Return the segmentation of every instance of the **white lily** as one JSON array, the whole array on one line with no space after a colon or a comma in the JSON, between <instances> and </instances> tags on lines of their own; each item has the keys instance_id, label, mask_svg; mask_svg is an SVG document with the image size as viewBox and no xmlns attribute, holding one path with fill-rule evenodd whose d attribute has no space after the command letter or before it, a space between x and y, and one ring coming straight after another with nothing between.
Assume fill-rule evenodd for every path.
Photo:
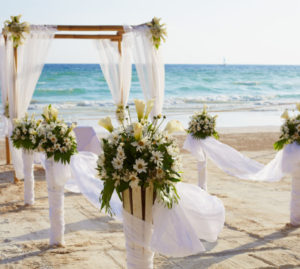
<instances>
[{"instance_id":1,"label":"white lily","mask_svg":"<svg viewBox=\"0 0 300 269\"><path fill-rule=\"evenodd\" d=\"M141 140L142 136L142 134L143 126L139 123L133 123L134 136L137 141Z\"/></svg>"},{"instance_id":2,"label":"white lily","mask_svg":"<svg viewBox=\"0 0 300 269\"><path fill-rule=\"evenodd\" d=\"M171 133L175 132L179 132L184 131L184 129L181 122L177 120L172 120L170 121L169 121L164 130L165 131L166 131L171 134Z\"/></svg>"},{"instance_id":3,"label":"white lily","mask_svg":"<svg viewBox=\"0 0 300 269\"><path fill-rule=\"evenodd\" d=\"M136 110L139 122L142 118L143 118L145 106L145 102L144 101L135 99L134 101L136 108Z\"/></svg>"},{"instance_id":4,"label":"white lily","mask_svg":"<svg viewBox=\"0 0 300 269\"><path fill-rule=\"evenodd\" d=\"M289 116L287 108L281 116L281 118L286 119L286 120L289 119Z\"/></svg>"},{"instance_id":5,"label":"white lily","mask_svg":"<svg viewBox=\"0 0 300 269\"><path fill-rule=\"evenodd\" d=\"M145 119L148 119L148 117L153 108L154 104L154 99L151 99L147 101L147 105L145 114L144 118L145 116Z\"/></svg>"},{"instance_id":6,"label":"white lily","mask_svg":"<svg viewBox=\"0 0 300 269\"><path fill-rule=\"evenodd\" d=\"M112 132L114 130L113 126L111 122L111 118L109 117L105 117L107 118L103 118L98 121L98 124L109 131L110 132Z\"/></svg>"}]
</instances>

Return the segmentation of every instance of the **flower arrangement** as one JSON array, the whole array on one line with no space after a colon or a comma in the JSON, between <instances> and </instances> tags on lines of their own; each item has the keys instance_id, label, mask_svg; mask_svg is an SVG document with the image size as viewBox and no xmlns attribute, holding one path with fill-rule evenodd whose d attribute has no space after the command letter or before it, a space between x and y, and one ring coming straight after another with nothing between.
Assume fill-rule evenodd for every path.
<instances>
[{"instance_id":1,"label":"flower arrangement","mask_svg":"<svg viewBox=\"0 0 300 269\"><path fill-rule=\"evenodd\" d=\"M8 100L5 104L4 111L3 115L7 118L9 118L9 105Z\"/></svg>"},{"instance_id":2,"label":"flower arrangement","mask_svg":"<svg viewBox=\"0 0 300 269\"><path fill-rule=\"evenodd\" d=\"M300 145L300 114L290 117L290 116L287 110L285 110L281 117L286 120L282 126L281 125L281 130L280 139L274 143L274 149L276 150L280 150L287 144L289 144L295 142L299 145ZM297 110L300 111L300 103L298 103L297 105L296 103Z\"/></svg>"},{"instance_id":3,"label":"flower arrangement","mask_svg":"<svg viewBox=\"0 0 300 269\"><path fill-rule=\"evenodd\" d=\"M212 116L207 113L207 108L205 105L202 112L196 112L191 118L191 122L190 120L188 130L187 132L191 134L194 138L200 139L204 139L209 136L214 136L218 140L219 136L215 129L216 123L216 117L218 116Z\"/></svg>"},{"instance_id":4,"label":"flower arrangement","mask_svg":"<svg viewBox=\"0 0 300 269\"><path fill-rule=\"evenodd\" d=\"M178 202L178 196L175 183L181 180L180 171L180 162L179 149L174 139L170 135L171 131L183 130L178 122L174 122L166 126L165 131L160 131L160 127L165 118L161 116L155 116L153 122L148 122L148 116L153 106L153 100L148 101L146 110L144 101L135 100L135 104L138 118L138 122L132 122L129 110L127 106L128 116L122 124L122 125L115 129L112 125L111 121L109 117L100 120L99 124L111 133L108 138L102 139L103 147L103 153L98 157L97 169L100 177L104 182L104 187L101 193L100 199L101 203L101 209L105 208L106 212L112 214L110 206L110 199L115 189L122 201L122 191L131 188L139 186L143 188L147 187L152 183L158 200L170 208L173 204Z\"/></svg>"},{"instance_id":5,"label":"flower arrangement","mask_svg":"<svg viewBox=\"0 0 300 269\"><path fill-rule=\"evenodd\" d=\"M151 22L147 23L147 25L150 29L151 35L152 35L151 39L156 49L158 49L161 43L161 40L166 41L167 32L165 26L165 24L160 24L160 20L162 19L154 17Z\"/></svg>"},{"instance_id":6,"label":"flower arrangement","mask_svg":"<svg viewBox=\"0 0 300 269\"><path fill-rule=\"evenodd\" d=\"M75 137L73 130L75 126L72 124L69 128L63 120L58 120L58 110L50 105L45 107L42 115L43 119L42 123L37 130L38 134L43 137L40 143L40 147L44 150L48 159L54 156L54 161L59 162L59 161L65 164L70 162L71 156L77 152L77 145Z\"/></svg>"},{"instance_id":7,"label":"flower arrangement","mask_svg":"<svg viewBox=\"0 0 300 269\"><path fill-rule=\"evenodd\" d=\"M21 23L20 21L21 15L18 16L11 16L11 21L7 20L4 22L4 26L3 33L5 34L9 34L10 32L10 37L13 41L13 45L16 49L20 44L21 46L22 42L25 38L23 34L24 32L29 33L30 31L30 27L28 23L26 22Z\"/></svg>"},{"instance_id":8,"label":"flower arrangement","mask_svg":"<svg viewBox=\"0 0 300 269\"><path fill-rule=\"evenodd\" d=\"M35 150L39 148L39 145L42 139L42 137L37 131L41 123L41 121L39 120L35 120L35 118L33 114L31 118L29 118L27 113L26 113L24 118L20 120L14 120L14 128L11 137L14 147L19 148L17 149L22 148L26 150Z\"/></svg>"}]
</instances>

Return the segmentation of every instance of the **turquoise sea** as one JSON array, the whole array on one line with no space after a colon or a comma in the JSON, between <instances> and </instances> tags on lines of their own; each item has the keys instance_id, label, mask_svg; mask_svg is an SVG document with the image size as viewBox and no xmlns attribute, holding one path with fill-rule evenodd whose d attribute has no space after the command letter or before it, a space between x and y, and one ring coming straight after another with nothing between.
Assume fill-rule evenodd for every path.
<instances>
[{"instance_id":1,"label":"turquoise sea","mask_svg":"<svg viewBox=\"0 0 300 269\"><path fill-rule=\"evenodd\" d=\"M280 115L285 108L293 108L293 104L300 101L300 66L266 66L244 65L173 65L165 65L165 77L166 81L165 90L164 113L172 119L176 118L182 121L186 125L193 111L201 109L203 104L207 104L211 113L220 115L217 122L219 127L260 126L277 126L281 124ZM46 64L38 83L28 112L40 113L45 104L52 104L58 107L66 121L75 121L81 124L97 126L97 120L106 115L114 116L114 105L107 85L98 64ZM143 98L136 72L133 66L133 77L129 104L133 104L133 98Z\"/></svg>"}]
</instances>

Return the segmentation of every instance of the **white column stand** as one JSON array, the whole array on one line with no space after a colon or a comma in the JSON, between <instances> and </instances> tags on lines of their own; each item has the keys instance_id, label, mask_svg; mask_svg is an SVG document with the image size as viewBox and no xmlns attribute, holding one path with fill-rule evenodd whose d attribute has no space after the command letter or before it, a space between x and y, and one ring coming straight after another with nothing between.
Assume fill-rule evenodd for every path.
<instances>
[{"instance_id":1,"label":"white column stand","mask_svg":"<svg viewBox=\"0 0 300 269\"><path fill-rule=\"evenodd\" d=\"M46 159L45 165L46 167L46 178L48 190L49 211L50 225L50 245L65 245L64 236L65 225L64 218L64 185L57 185L57 181L54 177L55 173L54 172L54 162L53 158L49 159Z\"/></svg>"},{"instance_id":2,"label":"white column stand","mask_svg":"<svg viewBox=\"0 0 300 269\"><path fill-rule=\"evenodd\" d=\"M22 152L23 167L24 179L24 201L25 205L33 205L34 203L34 155L33 151L31 151L23 149Z\"/></svg>"},{"instance_id":3,"label":"white column stand","mask_svg":"<svg viewBox=\"0 0 300 269\"><path fill-rule=\"evenodd\" d=\"M140 186L129 190L128 189L123 192L123 225L126 241L127 265L127 269L153 269L153 262L154 252L150 248L150 243L152 235L152 216L153 194L153 185L152 184L143 191Z\"/></svg>"},{"instance_id":4,"label":"white column stand","mask_svg":"<svg viewBox=\"0 0 300 269\"><path fill-rule=\"evenodd\" d=\"M207 159L205 153L203 153L204 155L204 159L203 161L199 161L197 162L198 178L198 186L202 188L203 190L207 191Z\"/></svg>"},{"instance_id":5,"label":"white column stand","mask_svg":"<svg viewBox=\"0 0 300 269\"><path fill-rule=\"evenodd\" d=\"M290 213L290 223L294 226L300 226L300 165L293 171L292 178L292 185L291 194Z\"/></svg>"}]
</instances>

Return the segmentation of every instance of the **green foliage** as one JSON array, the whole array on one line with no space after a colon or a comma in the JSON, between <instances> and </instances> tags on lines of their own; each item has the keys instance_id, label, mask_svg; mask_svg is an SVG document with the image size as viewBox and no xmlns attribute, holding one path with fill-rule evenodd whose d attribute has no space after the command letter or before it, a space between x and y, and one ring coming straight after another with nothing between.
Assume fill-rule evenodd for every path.
<instances>
[{"instance_id":1,"label":"green foliage","mask_svg":"<svg viewBox=\"0 0 300 269\"><path fill-rule=\"evenodd\" d=\"M275 150L279 150L283 149L286 144L296 143L300 145L300 115L297 115L297 116L289 118L289 117L285 120L284 124L281 127L281 133L278 141L275 142L273 146Z\"/></svg>"}]
</instances>

